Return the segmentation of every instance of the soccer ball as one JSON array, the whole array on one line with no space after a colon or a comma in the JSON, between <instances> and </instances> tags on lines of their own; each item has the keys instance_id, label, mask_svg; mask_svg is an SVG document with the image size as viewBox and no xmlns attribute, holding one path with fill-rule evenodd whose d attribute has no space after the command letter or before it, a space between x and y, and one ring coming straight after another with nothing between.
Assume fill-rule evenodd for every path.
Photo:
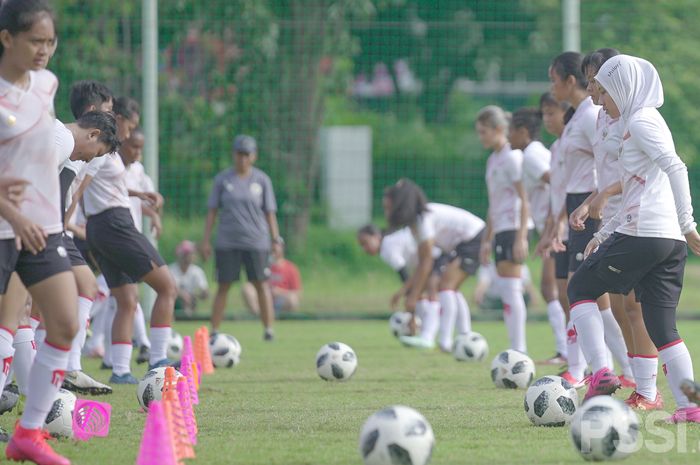
<instances>
[{"instance_id":1,"label":"soccer ball","mask_svg":"<svg viewBox=\"0 0 700 465\"><path fill-rule=\"evenodd\" d=\"M316 356L316 365L319 376L326 381L346 381L352 377L357 367L357 358L352 348L345 344L338 342L331 342L321 347Z\"/></svg>"},{"instance_id":2,"label":"soccer ball","mask_svg":"<svg viewBox=\"0 0 700 465\"><path fill-rule=\"evenodd\" d=\"M218 333L211 336L209 342L212 361L215 367L219 368L224 367L228 368L232 367L240 362L240 358L242 347L236 338L228 334Z\"/></svg>"},{"instance_id":3,"label":"soccer ball","mask_svg":"<svg viewBox=\"0 0 700 465\"><path fill-rule=\"evenodd\" d=\"M360 452L366 465L395 465L399 464L416 465L424 465L430 462L435 441L433 430L427 420L418 412L410 407L402 406L393 406L381 410L370 416L361 428L359 446Z\"/></svg>"},{"instance_id":4,"label":"soccer ball","mask_svg":"<svg viewBox=\"0 0 700 465\"><path fill-rule=\"evenodd\" d=\"M153 400L162 400L162 391L165 379L165 372L167 367L159 367L148 371L140 381L137 387L137 399L142 408L147 411L150 404ZM175 369L175 374L177 379L184 376Z\"/></svg>"},{"instance_id":5,"label":"soccer ball","mask_svg":"<svg viewBox=\"0 0 700 465\"><path fill-rule=\"evenodd\" d=\"M549 375L536 380L527 390L524 403L525 412L532 423L537 426L563 426L569 423L577 408L578 402L578 394L574 387L564 379L558 376Z\"/></svg>"},{"instance_id":6,"label":"soccer ball","mask_svg":"<svg viewBox=\"0 0 700 465\"><path fill-rule=\"evenodd\" d=\"M182 355L183 345L183 337L178 333L172 330L170 339L167 346L167 357L172 360L180 360Z\"/></svg>"},{"instance_id":7,"label":"soccer ball","mask_svg":"<svg viewBox=\"0 0 700 465\"><path fill-rule=\"evenodd\" d=\"M578 409L571 422L570 433L574 445L583 458L590 461L613 460L623 459L638 449L639 429L639 421L637 415L624 403L609 396L595 396L587 401Z\"/></svg>"},{"instance_id":8,"label":"soccer ball","mask_svg":"<svg viewBox=\"0 0 700 465\"><path fill-rule=\"evenodd\" d=\"M456 360L461 361L481 361L488 356L488 346L487 342L483 336L476 332L468 332L468 333L457 336L453 345L453 354Z\"/></svg>"},{"instance_id":9,"label":"soccer ball","mask_svg":"<svg viewBox=\"0 0 700 465\"><path fill-rule=\"evenodd\" d=\"M44 427L53 437L68 438L73 438L72 424L74 411L77 398L73 393L64 389L59 389L55 399L51 408L45 419Z\"/></svg>"},{"instance_id":10,"label":"soccer ball","mask_svg":"<svg viewBox=\"0 0 700 465\"><path fill-rule=\"evenodd\" d=\"M532 381L535 373L535 367L533 362L525 353L510 349L499 353L493 360L491 366L491 377L496 387L513 389L522 388L527 388Z\"/></svg>"},{"instance_id":11,"label":"soccer ball","mask_svg":"<svg viewBox=\"0 0 700 465\"><path fill-rule=\"evenodd\" d=\"M397 311L392 314L389 321L391 332L395 337L406 336L412 335L408 326L412 316L410 312ZM416 331L420 331L421 322L420 317L415 316Z\"/></svg>"}]
</instances>

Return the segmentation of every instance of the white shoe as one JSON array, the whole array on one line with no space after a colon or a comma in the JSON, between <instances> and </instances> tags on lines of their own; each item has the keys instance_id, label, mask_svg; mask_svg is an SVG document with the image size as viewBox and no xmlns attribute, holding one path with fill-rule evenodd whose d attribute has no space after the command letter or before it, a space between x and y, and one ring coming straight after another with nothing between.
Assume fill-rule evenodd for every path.
<instances>
[{"instance_id":1,"label":"white shoe","mask_svg":"<svg viewBox=\"0 0 700 465\"><path fill-rule=\"evenodd\" d=\"M400 336L399 341L403 344L410 347L425 349L433 349L435 346L435 342L427 340L418 336Z\"/></svg>"},{"instance_id":2,"label":"white shoe","mask_svg":"<svg viewBox=\"0 0 700 465\"><path fill-rule=\"evenodd\" d=\"M109 386L97 381L82 371L73 371L71 372L66 372L62 387L65 389L82 394L99 395L112 394L112 388Z\"/></svg>"}]
</instances>

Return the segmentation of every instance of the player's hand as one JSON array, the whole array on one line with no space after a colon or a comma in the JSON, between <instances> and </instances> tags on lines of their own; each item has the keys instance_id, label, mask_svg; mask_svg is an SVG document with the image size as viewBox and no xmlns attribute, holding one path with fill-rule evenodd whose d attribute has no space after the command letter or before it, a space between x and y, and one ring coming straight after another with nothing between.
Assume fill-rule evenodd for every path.
<instances>
[{"instance_id":1,"label":"player's hand","mask_svg":"<svg viewBox=\"0 0 700 465\"><path fill-rule=\"evenodd\" d=\"M559 235L555 236L551 243L551 251L556 253L565 252L566 252L567 249L562 238Z\"/></svg>"},{"instance_id":2,"label":"player's hand","mask_svg":"<svg viewBox=\"0 0 700 465\"><path fill-rule=\"evenodd\" d=\"M480 252L480 261L481 265L488 265L491 261L492 246L490 241L485 241L481 243Z\"/></svg>"},{"instance_id":3,"label":"player's hand","mask_svg":"<svg viewBox=\"0 0 700 465\"><path fill-rule=\"evenodd\" d=\"M397 309L401 300L404 295L403 289L402 289L397 292L393 294L390 300L390 308L394 311Z\"/></svg>"},{"instance_id":4,"label":"player's hand","mask_svg":"<svg viewBox=\"0 0 700 465\"><path fill-rule=\"evenodd\" d=\"M22 201L24 192L26 187L29 183L29 181L23 179L12 177L4 177L0 179L0 195L8 199L13 204L18 207Z\"/></svg>"},{"instance_id":5,"label":"player's hand","mask_svg":"<svg viewBox=\"0 0 700 465\"><path fill-rule=\"evenodd\" d=\"M140 192L138 196L140 199L148 203L152 208L156 208L158 201L159 194L158 194L154 192Z\"/></svg>"},{"instance_id":6,"label":"player's hand","mask_svg":"<svg viewBox=\"0 0 700 465\"><path fill-rule=\"evenodd\" d=\"M589 216L589 208L587 204L582 204L572 212L569 218L569 224L571 228L577 231L581 231L585 229L585 222Z\"/></svg>"},{"instance_id":7,"label":"player's hand","mask_svg":"<svg viewBox=\"0 0 700 465\"><path fill-rule=\"evenodd\" d=\"M550 256L551 246L551 242L552 242L550 237L543 236L538 242L535 249L535 255L543 258L547 258Z\"/></svg>"},{"instance_id":8,"label":"player's hand","mask_svg":"<svg viewBox=\"0 0 700 465\"><path fill-rule=\"evenodd\" d=\"M154 215L151 219L151 231L155 239L159 239L161 235L162 231L162 223L159 215Z\"/></svg>"},{"instance_id":9,"label":"player's hand","mask_svg":"<svg viewBox=\"0 0 700 465\"><path fill-rule=\"evenodd\" d=\"M513 245L513 258L516 263L523 263L527 257L529 252L528 247L528 243L527 238L519 239L517 237Z\"/></svg>"},{"instance_id":10,"label":"player's hand","mask_svg":"<svg viewBox=\"0 0 700 465\"><path fill-rule=\"evenodd\" d=\"M700 255L700 235L695 229L685 235L688 245L692 252L696 255Z\"/></svg>"},{"instance_id":11,"label":"player's hand","mask_svg":"<svg viewBox=\"0 0 700 465\"><path fill-rule=\"evenodd\" d=\"M597 250L601 243L596 237L593 237L589 242L586 247L584 253L584 260L591 254L595 252Z\"/></svg>"},{"instance_id":12,"label":"player's hand","mask_svg":"<svg viewBox=\"0 0 700 465\"><path fill-rule=\"evenodd\" d=\"M604 191L599 193L594 197L589 206L589 216L593 219L599 220L602 219L602 213L607 203L608 197Z\"/></svg>"},{"instance_id":13,"label":"player's hand","mask_svg":"<svg viewBox=\"0 0 700 465\"><path fill-rule=\"evenodd\" d=\"M413 323L413 331L415 331L415 310L417 302L417 297L413 293L409 293L405 299L404 306L407 311L412 313L413 315L411 319Z\"/></svg>"},{"instance_id":14,"label":"player's hand","mask_svg":"<svg viewBox=\"0 0 700 465\"><path fill-rule=\"evenodd\" d=\"M17 249L22 251L22 248L26 248L29 252L35 255L41 251L46 247L46 241L47 235L40 226L37 225L21 214L17 214L12 220L8 219L15 233Z\"/></svg>"},{"instance_id":15,"label":"player's hand","mask_svg":"<svg viewBox=\"0 0 700 465\"><path fill-rule=\"evenodd\" d=\"M200 253L204 261L207 261L211 255L211 244L207 241L201 243L200 248Z\"/></svg>"}]
</instances>

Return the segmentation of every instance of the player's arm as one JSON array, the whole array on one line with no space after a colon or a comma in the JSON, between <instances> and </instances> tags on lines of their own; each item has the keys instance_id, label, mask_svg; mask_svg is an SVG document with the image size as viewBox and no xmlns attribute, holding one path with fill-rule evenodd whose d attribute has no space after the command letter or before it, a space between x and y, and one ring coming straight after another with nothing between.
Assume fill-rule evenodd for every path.
<instances>
[{"instance_id":1,"label":"player's arm","mask_svg":"<svg viewBox=\"0 0 700 465\"><path fill-rule=\"evenodd\" d=\"M203 257L205 261L210 257L211 253L211 234L216 220L218 209L216 208L209 208L207 215L205 225L204 235L201 246L201 252Z\"/></svg>"},{"instance_id":2,"label":"player's arm","mask_svg":"<svg viewBox=\"0 0 700 465\"><path fill-rule=\"evenodd\" d=\"M264 213L267 221L270 233L270 237L273 244L280 243L283 241L279 233L279 226L277 220L275 211L269 211Z\"/></svg>"},{"instance_id":3,"label":"player's arm","mask_svg":"<svg viewBox=\"0 0 700 465\"><path fill-rule=\"evenodd\" d=\"M622 183L619 180L601 191L591 200L589 208L589 216L595 219L602 219L602 212L609 198L622 193Z\"/></svg>"},{"instance_id":4,"label":"player's arm","mask_svg":"<svg viewBox=\"0 0 700 465\"><path fill-rule=\"evenodd\" d=\"M522 181L516 181L514 185L516 192L521 200L520 226L516 234L516 240L513 251L514 259L518 262L522 262L527 258L528 252L528 235L529 207L527 196Z\"/></svg>"},{"instance_id":5,"label":"player's arm","mask_svg":"<svg viewBox=\"0 0 700 465\"><path fill-rule=\"evenodd\" d=\"M151 227L153 235L157 239L159 238L162 232L162 224L160 215L156 209L147 203L142 203L141 207L143 215L149 217L151 221Z\"/></svg>"},{"instance_id":6,"label":"player's arm","mask_svg":"<svg viewBox=\"0 0 700 465\"><path fill-rule=\"evenodd\" d=\"M490 212L490 208L487 214L485 233L483 236L480 248L480 261L482 265L486 265L490 263L491 257L491 253L493 238L493 231Z\"/></svg>"},{"instance_id":7,"label":"player's arm","mask_svg":"<svg viewBox=\"0 0 700 465\"><path fill-rule=\"evenodd\" d=\"M410 284L405 301L405 309L410 312L415 312L415 307L426 285L432 270L434 261L432 253L434 242L431 238L418 243L418 264L414 273L410 280Z\"/></svg>"},{"instance_id":8,"label":"player's arm","mask_svg":"<svg viewBox=\"0 0 700 465\"><path fill-rule=\"evenodd\" d=\"M10 200L8 194L0 195L0 216L7 220L10 224L16 235L18 250L23 246L33 254L36 254L46 247L46 239L47 235L40 226L36 225L23 215L16 207L14 202Z\"/></svg>"},{"instance_id":9,"label":"player's arm","mask_svg":"<svg viewBox=\"0 0 700 465\"><path fill-rule=\"evenodd\" d=\"M83 195L85 191L90 184L93 178L94 177L90 175L86 175L80 184L78 188L74 194L71 200L71 204L66 212L64 216L64 224L68 225L77 207L82 201Z\"/></svg>"}]
</instances>

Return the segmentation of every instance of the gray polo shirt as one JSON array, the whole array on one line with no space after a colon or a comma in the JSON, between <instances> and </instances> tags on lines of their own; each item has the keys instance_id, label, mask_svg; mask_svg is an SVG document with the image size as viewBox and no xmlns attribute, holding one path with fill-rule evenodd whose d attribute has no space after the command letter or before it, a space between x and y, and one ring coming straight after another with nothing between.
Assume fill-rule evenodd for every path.
<instances>
[{"instance_id":1,"label":"gray polo shirt","mask_svg":"<svg viewBox=\"0 0 700 465\"><path fill-rule=\"evenodd\" d=\"M208 209L218 209L219 219L215 249L269 250L271 240L265 213L277 211L277 206L271 180L263 171L253 167L251 174L245 178L240 177L233 168L219 173L216 177L208 202Z\"/></svg>"}]
</instances>

